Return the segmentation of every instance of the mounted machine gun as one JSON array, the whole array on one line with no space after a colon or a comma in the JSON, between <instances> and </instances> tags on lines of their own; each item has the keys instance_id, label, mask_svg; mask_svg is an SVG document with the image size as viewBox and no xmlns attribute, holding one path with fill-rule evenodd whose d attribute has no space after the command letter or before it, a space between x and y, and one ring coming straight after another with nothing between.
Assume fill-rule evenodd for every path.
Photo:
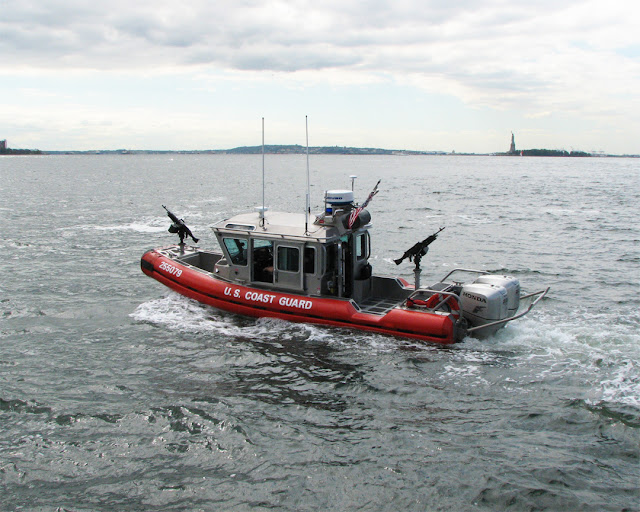
<instances>
[{"instance_id":1,"label":"mounted machine gun","mask_svg":"<svg viewBox=\"0 0 640 512\"><path fill-rule=\"evenodd\" d=\"M409 249L399 258L393 261L398 265L407 258L415 263L414 273L415 277L415 288L416 290L420 288L420 276L421 270L420 265L422 257L428 252L428 246L437 239L438 234L446 228L442 226L438 231L426 238L422 241L415 244Z\"/></svg>"},{"instance_id":2,"label":"mounted machine gun","mask_svg":"<svg viewBox=\"0 0 640 512\"><path fill-rule=\"evenodd\" d=\"M169 217L173 222L168 231L172 233L177 233L180 239L180 251L184 253L184 241L185 237L191 237L194 243L198 243L199 239L195 238L190 229L185 224L183 219L180 219L174 214L164 205L162 205L166 211Z\"/></svg>"}]
</instances>

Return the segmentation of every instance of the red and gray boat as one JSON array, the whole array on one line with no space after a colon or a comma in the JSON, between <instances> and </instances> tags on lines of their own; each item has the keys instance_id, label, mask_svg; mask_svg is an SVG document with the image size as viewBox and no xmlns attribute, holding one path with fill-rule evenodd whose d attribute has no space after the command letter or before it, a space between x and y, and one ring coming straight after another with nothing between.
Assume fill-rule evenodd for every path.
<instances>
[{"instance_id":1,"label":"red and gray boat","mask_svg":"<svg viewBox=\"0 0 640 512\"><path fill-rule=\"evenodd\" d=\"M454 269L439 282L426 287L420 284L420 261L439 233L434 234L408 249L395 263L411 260L415 264L413 285L399 277L375 275L370 263L371 245L371 215L365 207L377 190L378 186L361 206L354 203L353 190L333 190L325 192L325 211L310 222L308 213L271 212L264 207L217 222L212 228L219 248L211 250L202 249L183 221L167 210L173 221L170 231L180 235L180 244L150 250L141 257L141 268L144 273L182 295L221 310L254 317L272 317L294 322L301 322L361 330L446 344L454 343L469 335L475 337L491 335L506 324L528 313L548 292L549 288L522 295L519 281L514 277L467 269ZM184 238L192 238L194 245L185 244Z\"/></svg>"}]
</instances>

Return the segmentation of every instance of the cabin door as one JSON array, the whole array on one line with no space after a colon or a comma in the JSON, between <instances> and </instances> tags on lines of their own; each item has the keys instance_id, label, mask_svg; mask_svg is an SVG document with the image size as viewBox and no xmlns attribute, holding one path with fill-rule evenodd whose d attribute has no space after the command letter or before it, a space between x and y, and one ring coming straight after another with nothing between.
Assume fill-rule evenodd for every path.
<instances>
[{"instance_id":1,"label":"cabin door","mask_svg":"<svg viewBox=\"0 0 640 512\"><path fill-rule=\"evenodd\" d=\"M274 268L273 251L273 243L271 240L259 239L252 239L252 281L263 283L273 283Z\"/></svg>"},{"instance_id":2,"label":"cabin door","mask_svg":"<svg viewBox=\"0 0 640 512\"><path fill-rule=\"evenodd\" d=\"M274 283L277 287L282 288L299 291L303 291L303 251L304 245L285 241L281 242L275 242L275 255L274 278Z\"/></svg>"}]
</instances>

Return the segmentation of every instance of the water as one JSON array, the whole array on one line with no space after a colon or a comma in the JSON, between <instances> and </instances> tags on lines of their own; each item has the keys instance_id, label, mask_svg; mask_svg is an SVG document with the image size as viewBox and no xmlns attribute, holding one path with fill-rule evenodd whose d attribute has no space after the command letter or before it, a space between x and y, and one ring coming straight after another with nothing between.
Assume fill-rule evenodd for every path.
<instances>
[{"instance_id":1,"label":"water","mask_svg":"<svg viewBox=\"0 0 640 512\"><path fill-rule=\"evenodd\" d=\"M0 299L0 504L1 510L307 510L640 510L640 314L638 309L640 222L640 160L628 159L581 159L481 157L368 157L320 156L311 158L312 202L319 208L323 189L349 186L348 175L357 174L356 198L362 201L380 177L382 190L371 203L374 272L413 278L410 263L397 268L391 260L441 226L446 227L423 260L423 283L434 282L455 267L473 267L516 275L530 292L550 284L552 293L529 315L487 340L469 339L447 348L382 335L234 316L188 301L140 273L139 256L148 248L174 242L161 203L181 215L204 246L212 244L211 223L261 204L261 157L214 155L4 157L0 159L1 264ZM267 156L267 203L274 210L304 211L305 156Z\"/></svg>"}]
</instances>

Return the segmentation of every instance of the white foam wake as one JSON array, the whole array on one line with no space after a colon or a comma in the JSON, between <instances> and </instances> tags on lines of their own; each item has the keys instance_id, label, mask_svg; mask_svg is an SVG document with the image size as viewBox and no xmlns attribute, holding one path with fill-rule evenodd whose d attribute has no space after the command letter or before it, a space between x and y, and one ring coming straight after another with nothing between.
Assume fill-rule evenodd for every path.
<instances>
[{"instance_id":1,"label":"white foam wake","mask_svg":"<svg viewBox=\"0 0 640 512\"><path fill-rule=\"evenodd\" d=\"M140 304L130 316L138 321L161 325L173 330L178 330L182 332L209 333L225 336L231 336L274 341L278 340L303 339L309 341L326 341L332 338L331 330L307 324L296 324L273 318L260 318L256 319L229 314L199 303L174 292L169 292L167 296Z\"/></svg>"},{"instance_id":2,"label":"white foam wake","mask_svg":"<svg viewBox=\"0 0 640 512\"><path fill-rule=\"evenodd\" d=\"M607 404L632 406L640 409L640 312L608 312L577 311L569 316L560 316L542 312L513 323L490 339L481 341L470 339L466 340L467 347L479 350L510 350L521 363L521 368L529 368L532 373L531 377L539 381L576 378L584 383L585 394L582 398L592 405Z\"/></svg>"}]
</instances>

